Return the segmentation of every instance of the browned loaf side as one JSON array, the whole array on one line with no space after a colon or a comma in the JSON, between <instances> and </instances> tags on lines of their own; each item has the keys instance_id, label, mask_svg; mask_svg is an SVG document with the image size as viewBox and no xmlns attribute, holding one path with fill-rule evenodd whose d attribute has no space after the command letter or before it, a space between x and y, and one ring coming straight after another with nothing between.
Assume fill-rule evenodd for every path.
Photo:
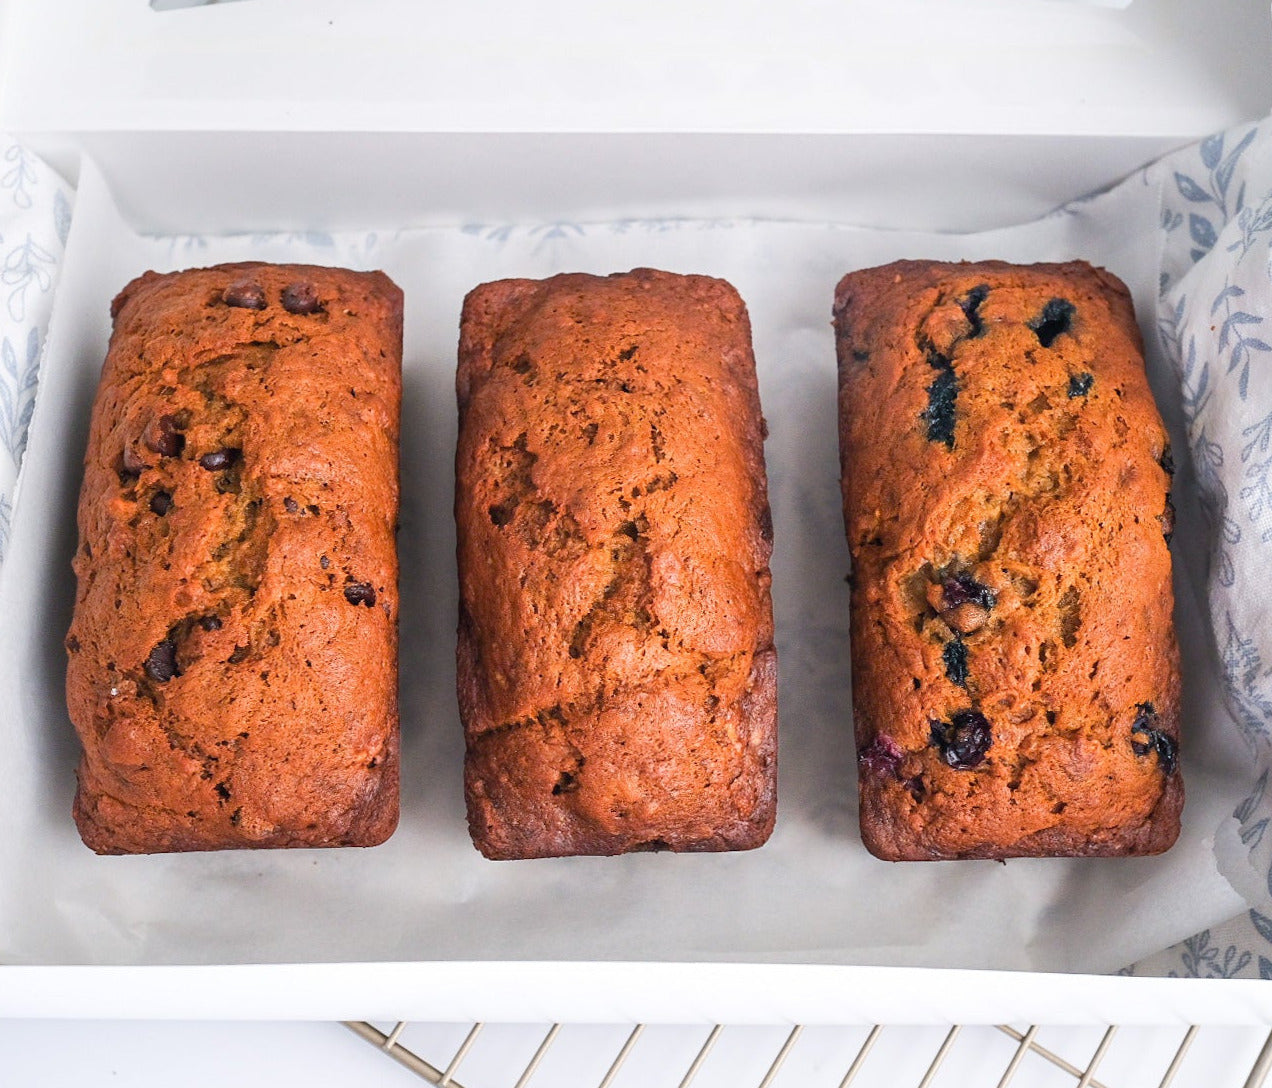
<instances>
[{"instance_id":1,"label":"browned loaf side","mask_svg":"<svg viewBox=\"0 0 1272 1088\"><path fill-rule=\"evenodd\" d=\"M248 847L374 845L391 835L398 814L397 564L393 537L398 505L397 453L401 381L402 295L385 275L316 267L239 264L162 275L147 273L128 285L113 303L114 329L94 406L79 507L78 595L68 638L67 704L84 748L74 812L84 842L100 853L139 853Z\"/></svg>"},{"instance_id":2,"label":"browned loaf side","mask_svg":"<svg viewBox=\"0 0 1272 1088\"><path fill-rule=\"evenodd\" d=\"M543 281L509 280L479 286L464 301L457 385L460 414L456 502L460 588L458 692L467 745L465 776L471 837L486 857L504 859L656 849L721 850L758 847L770 834L775 815L776 671L768 569L772 531L766 494L762 422L747 311L733 287L718 279L638 270L615 276L561 275Z\"/></svg>"},{"instance_id":3,"label":"browned loaf side","mask_svg":"<svg viewBox=\"0 0 1272 1088\"><path fill-rule=\"evenodd\" d=\"M1147 384L1140 338L1127 289L1111 274L1082 263L1027 266L903 262L845 275L835 296L844 513L853 563L852 619L853 693L863 839L873 854L892 860L1059 855L1123 855L1161 852L1176 840L1184 794L1178 763L1180 697L1178 651L1172 625L1170 458L1168 440Z\"/></svg>"}]
</instances>

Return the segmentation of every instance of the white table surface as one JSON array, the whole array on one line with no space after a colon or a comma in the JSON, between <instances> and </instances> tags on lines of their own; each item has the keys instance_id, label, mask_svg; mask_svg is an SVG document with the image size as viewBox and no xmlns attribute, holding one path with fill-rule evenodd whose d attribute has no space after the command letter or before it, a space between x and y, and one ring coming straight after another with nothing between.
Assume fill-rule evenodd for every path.
<instances>
[{"instance_id":1,"label":"white table surface","mask_svg":"<svg viewBox=\"0 0 1272 1088\"><path fill-rule=\"evenodd\" d=\"M337 1024L297 1022L206 1023L176 1022L172 1023L92 1021L0 1020L0 1087L9 1088L110 1085L127 1088L217 1088L303 1084L308 1088L370 1084L390 1088L419 1086L425 1083Z\"/></svg>"}]
</instances>

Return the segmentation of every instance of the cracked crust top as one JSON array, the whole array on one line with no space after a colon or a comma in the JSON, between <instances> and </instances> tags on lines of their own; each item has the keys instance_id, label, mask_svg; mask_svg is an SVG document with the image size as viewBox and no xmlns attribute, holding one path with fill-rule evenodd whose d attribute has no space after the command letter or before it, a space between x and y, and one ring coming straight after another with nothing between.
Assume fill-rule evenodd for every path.
<instances>
[{"instance_id":1,"label":"cracked crust top","mask_svg":"<svg viewBox=\"0 0 1272 1088\"><path fill-rule=\"evenodd\" d=\"M112 306L115 325L92 415L79 508L78 595L68 638L67 705L84 747L74 812L85 843L104 854L263 846L374 845L393 832L398 808L396 515L402 295L385 275L316 267L238 264L167 274L148 273L126 286Z\"/></svg>"},{"instance_id":2,"label":"cracked crust top","mask_svg":"<svg viewBox=\"0 0 1272 1088\"><path fill-rule=\"evenodd\" d=\"M1178 653L1172 625L1170 462L1168 441L1147 384L1140 339L1127 290L1114 276L1083 263L1027 266L901 262L844 276L835 297L844 514L853 561L852 632L854 705L863 839L874 854L892 860L1049 855L1110 855L1160 852L1177 838L1183 791L1177 761L1180 699Z\"/></svg>"},{"instance_id":3,"label":"cracked crust top","mask_svg":"<svg viewBox=\"0 0 1272 1088\"><path fill-rule=\"evenodd\" d=\"M768 569L772 530L766 497L762 423L746 308L732 287L717 279L638 270L609 277L562 275L544 281L512 280L480 285L464 301L457 385L460 409L456 504L461 599L457 685L467 744L465 779L473 842L491 859L621 852L640 849L717 850L755 847L769 837L775 813L776 675Z\"/></svg>"}]
</instances>

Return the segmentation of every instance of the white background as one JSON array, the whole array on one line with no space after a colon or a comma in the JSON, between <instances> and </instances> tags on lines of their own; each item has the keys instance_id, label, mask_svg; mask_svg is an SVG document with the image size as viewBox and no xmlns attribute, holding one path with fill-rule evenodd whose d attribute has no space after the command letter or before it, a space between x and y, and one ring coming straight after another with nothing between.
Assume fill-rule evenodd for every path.
<instances>
[{"instance_id":1,"label":"white background","mask_svg":"<svg viewBox=\"0 0 1272 1088\"><path fill-rule=\"evenodd\" d=\"M949 95L879 103L857 94L810 95L828 126L879 126L888 131L963 131L960 124L986 131L1102 131L1134 141L1150 133L1165 141L1181 140L1263 112L1267 97L1265 62L1266 2L1223 3L1226 24L1214 35L1199 33L1218 6L1194 0L1137 0L1128 23L1074 22L1062 34L1077 36L1095 47L1075 59L1085 79L1065 78L1063 52L1047 48L1056 36L1040 34L1040 48L1020 50L1029 87L978 99L978 111ZM383 1083L417 1083L334 1024L139 1024L0 1021L0 1084L277 1084ZM46 130L69 129L92 122L84 103L99 101L97 121L136 121L141 113L191 116L200 112L216 127L240 123L244 115L227 113L223 101L204 106L197 93L175 109L147 97L159 84L141 85L141 95L110 95L116 80L137 91L132 74L150 70L108 32L126 24L120 3L93 3L95 21L85 26L58 14L53 0L43 5L51 14L40 40L21 39L19 97L0 98L0 119L27 121L21 126L36 135L43 127L47 146L59 144ZM827 32L814 20L811 31L781 32L785 41L823 42L832 63L826 70L850 73L811 79L870 77L872 86L889 84L887 65L898 59L873 49L868 34L853 39ZM395 81L429 69L406 34L375 85L388 106L377 116L419 123L420 113L395 94ZM248 62L233 80L179 58L165 69L174 88L242 86L242 78L268 80L283 72L276 51L267 64ZM996 63L992 40L961 38L962 56L941 49L938 66L917 65L940 91L948 92L947 63L975 77ZM1246 1068L1260 1042L1253 1031L1234 1032L1216 1039L1196 1067L1217 1086L1221 1068ZM531 97L522 93L531 80L509 99L547 105L578 128L597 127L592 94L551 98L560 85L551 82ZM302 109L275 96L271 107L254 115L267 128L270 119L321 125L330 114ZM1018 20L1034 18L1051 29L1074 6L1021 2L1012 33L1029 45ZM84 69L76 44L100 42L103 61L113 39L126 61L98 74ZM802 130L798 95L785 99L760 88L779 111L766 122ZM327 9L340 16L350 11L329 1L306 5L304 35L308 41ZM680 109L681 96L668 95L677 108L663 111L666 122L693 128L693 111ZM695 104L700 111L733 109L739 100L704 97ZM845 40L868 65L839 65ZM930 1034L905 1037L899 1051L922 1042L935 1050ZM477 13L485 41L500 21ZM330 83L330 65L317 62L310 77ZM355 125L368 116L346 102L340 106ZM80 94L48 92L78 78ZM341 47L335 54L338 69L348 67L349 53ZM18 52L14 38L0 38L0 51ZM836 97L849 105L834 115L825 112ZM62 57L63 71L51 71L45 61ZM843 3L837 18L851 17L853 4ZM220 11L248 10L253 4L234 4ZM633 95L626 107L639 112L640 98ZM914 5L900 15L915 25ZM321 42L310 58L323 60ZM933 34L938 46L952 39ZM348 37L332 34L337 47ZM7 4L0 0L0 27ZM282 226L274 208L270 221Z\"/></svg>"}]
</instances>

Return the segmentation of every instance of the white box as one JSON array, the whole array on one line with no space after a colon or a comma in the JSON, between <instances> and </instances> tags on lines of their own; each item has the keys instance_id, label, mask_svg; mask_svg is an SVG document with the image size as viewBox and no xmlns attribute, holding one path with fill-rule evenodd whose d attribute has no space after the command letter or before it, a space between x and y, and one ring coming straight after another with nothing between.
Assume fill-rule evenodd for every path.
<instances>
[{"instance_id":1,"label":"white box","mask_svg":"<svg viewBox=\"0 0 1272 1088\"><path fill-rule=\"evenodd\" d=\"M814 0L693 4L655 0L618 11L584 0L528 4L504 0L445 5L393 0L264 0L154 13L144 0L8 0L7 24L0 38L0 123L73 175L77 152L87 149L102 164L131 220L143 231L172 232L361 227L369 209L397 223L677 215L792 217L911 229L973 230L1024 221L1111 182L1170 148L1268 111L1269 5L1262 0L1140 0L1124 12L1044 0Z\"/></svg>"},{"instance_id":2,"label":"white box","mask_svg":"<svg viewBox=\"0 0 1272 1088\"><path fill-rule=\"evenodd\" d=\"M3 14L0 122L73 175L83 152L98 162L132 225L152 233L263 231L666 216L786 218L911 229L974 230L1023 221L1114 180L1163 150L1268 110L1269 30L1265 3L1226 4L1221 22L1201 0L1140 0L1125 12L1027 0L715 6L648 4L620 16L597 4L472 4L441 11L406 3L265 0L156 14L141 0L11 0ZM1272 1017L1272 995L1256 983L1215 983L991 972L786 964L494 962L364 964L52 966L38 963L0 968L0 1014L339 1018L795 1021L1074 1020L1238 1022Z\"/></svg>"}]
</instances>

